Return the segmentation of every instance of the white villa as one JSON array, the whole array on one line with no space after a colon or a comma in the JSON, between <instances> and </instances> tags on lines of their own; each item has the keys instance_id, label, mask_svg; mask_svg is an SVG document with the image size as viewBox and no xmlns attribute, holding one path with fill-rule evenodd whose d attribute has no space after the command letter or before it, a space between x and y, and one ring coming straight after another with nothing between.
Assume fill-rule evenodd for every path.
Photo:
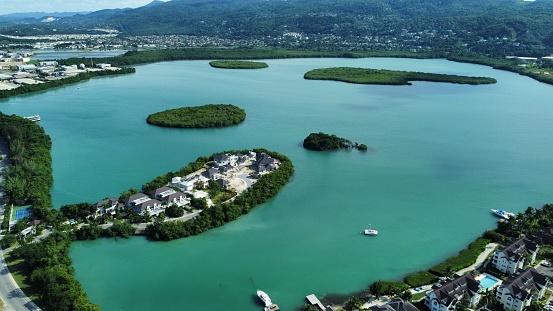
<instances>
[{"instance_id":1,"label":"white villa","mask_svg":"<svg viewBox=\"0 0 553 311\"><path fill-rule=\"evenodd\" d=\"M435 285L431 291L426 292L426 295L424 303L431 311L447 311L454 310L455 306L463 299L467 299L471 307L478 304L480 300L480 292L481 290L480 281L475 279L470 273L456 278L442 285Z\"/></svg>"},{"instance_id":2,"label":"white villa","mask_svg":"<svg viewBox=\"0 0 553 311\"><path fill-rule=\"evenodd\" d=\"M538 244L525 238L521 238L512 242L511 244L495 252L492 259L492 264L495 268L504 273L512 274L524 267L525 262L525 254L530 254L530 263L534 262L539 248Z\"/></svg>"},{"instance_id":3,"label":"white villa","mask_svg":"<svg viewBox=\"0 0 553 311\"><path fill-rule=\"evenodd\" d=\"M544 295L549 282L547 277L539 273L532 267L525 270L521 270L516 273L511 275L497 290L496 297L497 301L501 304L504 310L522 311L525 307L530 305L532 299L541 299Z\"/></svg>"}]
</instances>

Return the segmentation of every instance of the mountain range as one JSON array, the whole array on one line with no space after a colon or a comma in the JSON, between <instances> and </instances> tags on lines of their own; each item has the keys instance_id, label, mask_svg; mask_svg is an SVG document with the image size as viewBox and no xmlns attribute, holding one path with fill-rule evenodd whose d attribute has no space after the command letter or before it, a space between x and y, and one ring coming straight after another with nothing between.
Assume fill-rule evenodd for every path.
<instances>
[{"instance_id":1,"label":"mountain range","mask_svg":"<svg viewBox=\"0 0 553 311\"><path fill-rule=\"evenodd\" d=\"M289 33L297 33L305 36L330 35L346 38L353 37L397 36L416 33L447 30L452 33L484 38L496 38L538 46L553 47L553 0L537 0L532 2L519 0L315 0L173 0L169 2L155 1L148 5L134 9L103 10L85 14L74 14L48 23L28 22L27 26L1 26L0 33L6 34L47 33L55 28L58 33L83 31L94 28L111 28L120 31L123 36L148 35L173 35L216 36L225 38L244 39L274 37Z\"/></svg>"}]
</instances>

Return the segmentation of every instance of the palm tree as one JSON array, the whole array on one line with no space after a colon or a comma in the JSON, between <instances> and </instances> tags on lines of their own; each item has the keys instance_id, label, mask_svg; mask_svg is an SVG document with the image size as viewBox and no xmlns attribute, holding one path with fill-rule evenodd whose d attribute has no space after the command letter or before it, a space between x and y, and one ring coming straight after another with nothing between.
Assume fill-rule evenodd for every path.
<instances>
[{"instance_id":1,"label":"palm tree","mask_svg":"<svg viewBox=\"0 0 553 311\"><path fill-rule=\"evenodd\" d=\"M346 310L356 310L354 309L360 310L362 307L364 303L364 301L357 297L353 296L346 301L345 306L344 306Z\"/></svg>"},{"instance_id":2,"label":"palm tree","mask_svg":"<svg viewBox=\"0 0 553 311\"><path fill-rule=\"evenodd\" d=\"M545 310L545 305L541 302L535 299L532 299L531 304L523 308L523 311L541 311Z\"/></svg>"},{"instance_id":3,"label":"palm tree","mask_svg":"<svg viewBox=\"0 0 553 311\"><path fill-rule=\"evenodd\" d=\"M381 281L379 280L371 284L369 288L370 293L376 296L376 298L379 298L382 294L383 289L383 285Z\"/></svg>"},{"instance_id":4,"label":"palm tree","mask_svg":"<svg viewBox=\"0 0 553 311\"><path fill-rule=\"evenodd\" d=\"M484 293L483 293L481 298L484 304L484 308L487 309L487 307L489 304L493 304L495 301L495 297L496 295L495 290L490 290L487 288L486 288Z\"/></svg>"}]
</instances>

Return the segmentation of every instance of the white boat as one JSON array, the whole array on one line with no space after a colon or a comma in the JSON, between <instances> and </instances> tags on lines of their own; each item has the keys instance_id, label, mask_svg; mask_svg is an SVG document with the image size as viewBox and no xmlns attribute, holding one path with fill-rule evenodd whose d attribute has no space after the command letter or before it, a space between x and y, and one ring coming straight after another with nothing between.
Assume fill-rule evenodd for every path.
<instances>
[{"instance_id":1,"label":"white boat","mask_svg":"<svg viewBox=\"0 0 553 311\"><path fill-rule=\"evenodd\" d=\"M497 216L507 220L511 217L514 217L515 215L515 214L507 212L503 210L498 210L492 209L491 211Z\"/></svg>"},{"instance_id":2,"label":"white boat","mask_svg":"<svg viewBox=\"0 0 553 311\"><path fill-rule=\"evenodd\" d=\"M36 122L41 121L40 115L34 115L36 116L32 116L24 117L24 118L28 119L28 120Z\"/></svg>"},{"instance_id":3,"label":"white boat","mask_svg":"<svg viewBox=\"0 0 553 311\"><path fill-rule=\"evenodd\" d=\"M257 290L257 294L259 298L263 301L266 307L270 307L268 306L272 305L272 302L269 296L264 292L260 290Z\"/></svg>"},{"instance_id":4,"label":"white boat","mask_svg":"<svg viewBox=\"0 0 553 311\"><path fill-rule=\"evenodd\" d=\"M378 233L379 232L375 229L371 227L372 228L366 229L364 230L364 234L367 235L377 235Z\"/></svg>"}]
</instances>

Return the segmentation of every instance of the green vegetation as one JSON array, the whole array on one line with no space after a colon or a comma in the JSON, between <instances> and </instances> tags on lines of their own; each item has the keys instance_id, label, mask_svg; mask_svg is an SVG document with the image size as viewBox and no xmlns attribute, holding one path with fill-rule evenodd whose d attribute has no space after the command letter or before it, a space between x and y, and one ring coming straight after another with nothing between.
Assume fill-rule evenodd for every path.
<instances>
[{"instance_id":1,"label":"green vegetation","mask_svg":"<svg viewBox=\"0 0 553 311\"><path fill-rule=\"evenodd\" d=\"M246 117L246 112L242 109L233 105L227 104L211 104L202 106L178 108L152 114L148 116L147 121L148 124L166 127L187 128L199 128L220 127L234 125L238 124L244 121Z\"/></svg>"},{"instance_id":2,"label":"green vegetation","mask_svg":"<svg viewBox=\"0 0 553 311\"><path fill-rule=\"evenodd\" d=\"M369 290L371 294L375 295L377 297L384 295L392 295L390 296L398 295L409 289L409 285L402 282L398 282L384 281L378 280L373 283L369 286Z\"/></svg>"},{"instance_id":3,"label":"green vegetation","mask_svg":"<svg viewBox=\"0 0 553 311\"><path fill-rule=\"evenodd\" d=\"M304 75L304 79L315 80L330 80L361 84L399 85L410 85L412 81L444 82L462 84L487 84L496 83L496 79L483 77L471 77L451 75L426 73L388 70L383 70L345 67L338 67L336 68L327 68L311 70Z\"/></svg>"},{"instance_id":4,"label":"green vegetation","mask_svg":"<svg viewBox=\"0 0 553 311\"><path fill-rule=\"evenodd\" d=\"M187 60L210 60L217 59L221 60L266 59L307 58L352 58L375 57L394 57L417 58L423 58L446 57L442 54L428 53L416 53L405 51L363 51L355 52L338 50L334 51L306 50L277 49L273 48L234 48L230 49L210 48L183 48L179 49L154 50L142 51L129 51L122 55L108 58L69 58L63 61L68 65L78 65L82 63L96 62L110 63L115 66L125 66L166 61Z\"/></svg>"},{"instance_id":5,"label":"green vegetation","mask_svg":"<svg viewBox=\"0 0 553 311\"><path fill-rule=\"evenodd\" d=\"M184 209L175 204L173 204L167 207L165 212L167 216L175 218L182 217L184 214Z\"/></svg>"},{"instance_id":6,"label":"green vegetation","mask_svg":"<svg viewBox=\"0 0 553 311\"><path fill-rule=\"evenodd\" d=\"M50 188L53 182L50 151L51 147L51 139L38 124L17 116L8 116L0 113L0 136L8 144L11 166L2 186L5 192L4 199L6 203L15 205L32 204L32 214L35 219L44 219L51 224L60 225L60 213L52 207ZM80 284L74 277L68 250L73 237L67 233L56 231L39 243L27 243L20 239L21 247L17 248L11 253L14 261L9 264L19 282L24 282L22 289L45 310L99 310L98 306L90 303Z\"/></svg>"},{"instance_id":7,"label":"green vegetation","mask_svg":"<svg viewBox=\"0 0 553 311\"><path fill-rule=\"evenodd\" d=\"M228 222L233 221L241 215L246 214L257 205L261 204L278 193L283 186L287 183L294 171L292 163L287 156L261 149L255 149L254 152L264 152L282 162L277 170L263 176L254 184L235 198L234 202L228 203L218 203L213 206L208 208L204 208L202 213L193 220L185 222L156 222L146 227L146 233L150 239L167 241L199 234L213 228L221 226ZM221 153L217 153L209 157L200 158L190 166L195 167L201 164L202 168L208 161L213 161L214 156ZM168 173L162 178L167 182L173 176L179 176L174 173ZM249 150L242 150L241 153L247 153ZM235 151L226 151L222 153L232 153ZM186 168L182 171L188 171L192 168Z\"/></svg>"},{"instance_id":8,"label":"green vegetation","mask_svg":"<svg viewBox=\"0 0 553 311\"><path fill-rule=\"evenodd\" d=\"M551 60L528 61L515 58L494 58L483 56L468 56L452 55L447 58L448 60L469 63L479 64L493 67L495 69L509 71L533 78L538 81L549 84L553 84L553 61Z\"/></svg>"},{"instance_id":9,"label":"green vegetation","mask_svg":"<svg viewBox=\"0 0 553 311\"><path fill-rule=\"evenodd\" d=\"M55 231L49 236L41 241L41 243L32 243L26 244L12 251L12 256L16 259L22 259L21 266L24 275L31 275L26 281L32 288L32 292L38 293L38 302L44 310L58 310L62 311L79 310L86 310L91 311L100 310L99 306L90 303L86 294L83 290L81 284L74 278L74 270L71 266L71 260L69 256L69 246L73 239L70 233Z\"/></svg>"},{"instance_id":10,"label":"green vegetation","mask_svg":"<svg viewBox=\"0 0 553 311\"><path fill-rule=\"evenodd\" d=\"M49 89L71 84L73 84L96 77L102 76L115 75L126 74L135 72L135 68L123 68L116 70L107 70L88 72L84 73L80 73L74 76L67 77L62 79L49 81L44 83L28 85L25 85L14 89L8 90L0 90L0 98L6 98L18 95L42 91Z\"/></svg>"},{"instance_id":11,"label":"green vegetation","mask_svg":"<svg viewBox=\"0 0 553 311\"><path fill-rule=\"evenodd\" d=\"M94 33L98 25L120 31L126 36L142 36L155 35L161 38L172 35L182 35L194 38L207 39L195 41L198 45L231 47L242 46L264 46L284 48L329 50L336 49L360 51L369 50L438 51L443 54L464 51L494 56L539 54L548 55L553 47L553 36L550 13L553 9L552 1L504 1L452 0L444 2L407 0L399 2L392 0L356 0L344 1L320 0L258 1L236 0L230 2L190 1L173 1L151 7L126 10L108 10L62 19L50 23L30 22L1 25L0 33L16 36L73 33ZM142 41L133 41L134 46Z\"/></svg>"},{"instance_id":12,"label":"green vegetation","mask_svg":"<svg viewBox=\"0 0 553 311\"><path fill-rule=\"evenodd\" d=\"M27 205L32 205L33 215L38 219L44 219L48 214L52 205L50 189L53 184L50 149L51 149L51 141L49 136L45 134L43 129L36 123L15 115L9 116L0 113L0 134L2 139L8 144L9 152L8 156L12 166L7 170L7 175L2 185L5 194L4 199L6 205L13 204L14 206Z\"/></svg>"},{"instance_id":13,"label":"green vegetation","mask_svg":"<svg viewBox=\"0 0 553 311\"><path fill-rule=\"evenodd\" d=\"M484 251L486 246L491 241L481 237L469 244L468 248L461 250L457 256L450 257L443 262L429 269L429 272L441 276L450 276L454 272L460 270L469 266L475 263L478 256Z\"/></svg>"},{"instance_id":14,"label":"green vegetation","mask_svg":"<svg viewBox=\"0 0 553 311\"><path fill-rule=\"evenodd\" d=\"M506 70L530 77L544 83L553 84L553 61L542 60L535 62L527 62L516 59L506 59L502 57L488 57L475 54L463 54L458 51L448 54L438 51L410 52L412 51L390 50L358 51L326 50L322 51L316 48L303 50L262 48L238 48L228 49L206 48L183 48L176 49L141 51L130 51L117 57L89 59L79 58L70 58L63 61L69 65L92 61L110 63L116 66L125 66L165 61L186 60L201 60L222 59L229 60L252 59L312 58L348 58L381 57L424 58L442 58L447 57L448 60L486 65L501 70ZM461 77L465 79L472 77ZM414 79L409 81L418 81Z\"/></svg>"},{"instance_id":15,"label":"green vegetation","mask_svg":"<svg viewBox=\"0 0 553 311\"><path fill-rule=\"evenodd\" d=\"M409 275L404 278L405 282L412 287L418 287L424 285L431 284L439 280L438 276L435 275L425 270L424 271L420 271Z\"/></svg>"},{"instance_id":16,"label":"green vegetation","mask_svg":"<svg viewBox=\"0 0 553 311\"><path fill-rule=\"evenodd\" d=\"M263 62L243 61L236 61L226 60L224 61L212 61L208 64L213 67L215 68L230 69L258 69L267 68L268 66L267 64Z\"/></svg>"},{"instance_id":17,"label":"green vegetation","mask_svg":"<svg viewBox=\"0 0 553 311\"><path fill-rule=\"evenodd\" d=\"M320 151L332 150L341 149L346 149L357 148L360 150L367 150L367 146L363 144L353 143L349 140L332 135L320 132L318 133L313 133L309 134L307 138L305 138L303 144L304 148L311 150Z\"/></svg>"},{"instance_id":18,"label":"green vegetation","mask_svg":"<svg viewBox=\"0 0 553 311\"><path fill-rule=\"evenodd\" d=\"M105 229L101 227L96 223L87 224L82 226L74 232L76 240L94 240L103 237L117 237L128 238L136 232L136 228L132 226L129 222L124 222L119 220L115 220L113 225Z\"/></svg>"}]
</instances>

